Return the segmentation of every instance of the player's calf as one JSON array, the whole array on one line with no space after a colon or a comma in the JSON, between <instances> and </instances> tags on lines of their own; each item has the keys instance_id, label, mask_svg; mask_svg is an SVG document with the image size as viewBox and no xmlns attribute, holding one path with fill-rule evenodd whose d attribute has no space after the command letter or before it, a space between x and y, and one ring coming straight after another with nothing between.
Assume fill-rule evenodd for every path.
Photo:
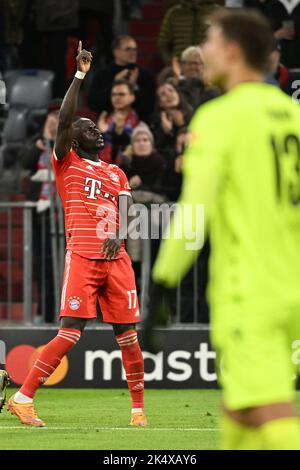
<instances>
[{"instance_id":1,"label":"player's calf","mask_svg":"<svg viewBox=\"0 0 300 470\"><path fill-rule=\"evenodd\" d=\"M135 426L147 426L147 420L143 410L144 408L144 359L139 344L136 330L130 329L118 335L117 334L116 339L121 349L123 365L126 373L126 377L132 400L132 415L130 425Z\"/></svg>"},{"instance_id":2,"label":"player's calf","mask_svg":"<svg viewBox=\"0 0 300 470\"><path fill-rule=\"evenodd\" d=\"M81 331L75 329L65 328L60 328L56 337L45 346L39 357L35 362L31 370L25 380L20 390L15 394L14 399L15 403L20 404L28 404L32 403L35 394L40 385L46 382L46 381L56 369L59 365L62 359L79 340L81 336Z\"/></svg>"}]
</instances>

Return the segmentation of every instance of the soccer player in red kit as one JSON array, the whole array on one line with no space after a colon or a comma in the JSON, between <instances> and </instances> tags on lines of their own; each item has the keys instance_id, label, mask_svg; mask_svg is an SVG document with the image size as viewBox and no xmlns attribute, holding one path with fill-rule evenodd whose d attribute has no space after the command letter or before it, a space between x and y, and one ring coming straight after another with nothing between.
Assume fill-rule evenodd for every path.
<instances>
[{"instance_id":1,"label":"soccer player in red kit","mask_svg":"<svg viewBox=\"0 0 300 470\"><path fill-rule=\"evenodd\" d=\"M124 230L129 208L132 201L130 188L125 175L118 167L99 160L99 152L103 147L103 139L99 130L91 120L83 118L75 119L79 90L85 74L89 71L92 59L91 53L83 49L79 41L77 61L77 72L71 85L65 96L60 111L58 132L52 159L57 188L64 207L67 246L60 315L61 323L57 336L46 345L18 392L9 399L8 409L19 418L22 423L34 426L46 425L37 415L33 403L33 397L39 386L44 383L58 366L64 356L79 340L88 321L96 317L96 302L98 297L100 303L104 322L112 324L116 340L120 347L128 385L132 399L132 410L130 426L146 426L147 421L144 411L144 361L137 337L136 326L140 319L134 275L129 257L124 247Z\"/></svg>"}]
</instances>

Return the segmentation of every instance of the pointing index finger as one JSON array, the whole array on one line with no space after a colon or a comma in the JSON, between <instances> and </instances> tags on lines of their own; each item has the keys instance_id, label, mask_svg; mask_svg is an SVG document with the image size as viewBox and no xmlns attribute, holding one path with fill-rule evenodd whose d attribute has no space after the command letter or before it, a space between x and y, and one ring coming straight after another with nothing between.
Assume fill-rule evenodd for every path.
<instances>
[{"instance_id":1,"label":"pointing index finger","mask_svg":"<svg viewBox=\"0 0 300 470\"><path fill-rule=\"evenodd\" d=\"M82 49L82 42L80 39L78 46L78 51L77 51L79 55L81 53Z\"/></svg>"}]
</instances>

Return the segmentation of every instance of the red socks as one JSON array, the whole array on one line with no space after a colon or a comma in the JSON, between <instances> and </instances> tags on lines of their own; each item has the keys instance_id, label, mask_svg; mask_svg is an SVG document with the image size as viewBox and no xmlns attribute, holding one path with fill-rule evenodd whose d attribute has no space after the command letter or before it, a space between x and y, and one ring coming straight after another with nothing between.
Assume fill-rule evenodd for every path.
<instances>
[{"instance_id":1,"label":"red socks","mask_svg":"<svg viewBox=\"0 0 300 470\"><path fill-rule=\"evenodd\" d=\"M121 349L123 365L126 373L126 377L132 400L132 408L144 408L144 361L137 337L137 332L134 330L130 330L115 337Z\"/></svg>"},{"instance_id":2,"label":"red socks","mask_svg":"<svg viewBox=\"0 0 300 470\"><path fill-rule=\"evenodd\" d=\"M41 384L45 382L58 366L62 359L75 344L79 341L81 334L80 330L65 328L61 328L55 338L46 345L21 387L20 392L30 398L33 398L36 391ZM122 355L122 360L126 375L128 386L132 399L132 408L144 408L144 361L137 337L137 332L134 330L130 330L115 337L120 347Z\"/></svg>"},{"instance_id":3,"label":"red socks","mask_svg":"<svg viewBox=\"0 0 300 470\"><path fill-rule=\"evenodd\" d=\"M58 366L60 364L61 360L74 345L79 341L81 334L80 330L65 328L60 328L56 337L46 345L25 380L20 390L20 392L28 397L32 398L40 385L45 382Z\"/></svg>"}]
</instances>

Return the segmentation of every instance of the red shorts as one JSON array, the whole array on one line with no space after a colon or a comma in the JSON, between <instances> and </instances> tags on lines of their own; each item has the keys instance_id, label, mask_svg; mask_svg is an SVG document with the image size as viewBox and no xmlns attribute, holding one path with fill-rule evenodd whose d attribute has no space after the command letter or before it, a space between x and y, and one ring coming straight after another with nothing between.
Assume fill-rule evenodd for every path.
<instances>
[{"instance_id":1,"label":"red shorts","mask_svg":"<svg viewBox=\"0 0 300 470\"><path fill-rule=\"evenodd\" d=\"M62 290L60 317L69 316L90 319L96 318L96 300L99 299L104 322L109 323L128 324L140 322L140 316L134 274L130 259L127 253L119 259L110 261L102 260L94 260L85 258L69 250L66 252L64 278Z\"/></svg>"}]
</instances>

